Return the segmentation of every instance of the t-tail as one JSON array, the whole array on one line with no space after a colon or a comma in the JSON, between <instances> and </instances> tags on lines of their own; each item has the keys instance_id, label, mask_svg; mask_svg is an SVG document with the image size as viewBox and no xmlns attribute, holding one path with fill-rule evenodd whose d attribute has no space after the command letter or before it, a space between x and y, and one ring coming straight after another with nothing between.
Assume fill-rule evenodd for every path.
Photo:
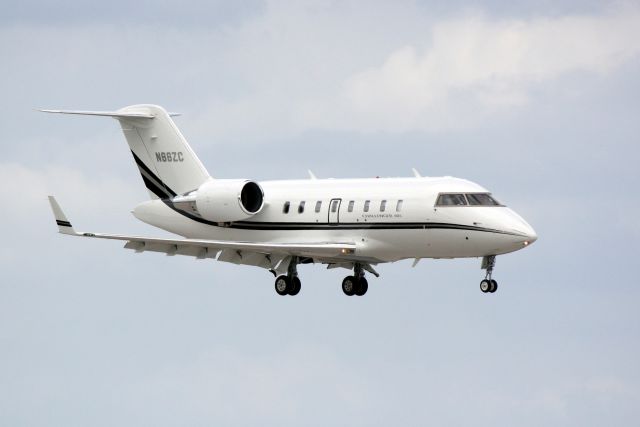
<instances>
[{"instance_id":1,"label":"t-tail","mask_svg":"<svg viewBox=\"0 0 640 427\"><path fill-rule=\"evenodd\" d=\"M55 113L101 116L113 117L119 121L128 144L146 186L152 198L170 198L195 190L211 177L173 121L170 114L161 107L154 105L132 105L113 112L103 111L84 111L40 110L46 112Z\"/></svg>"}]
</instances>

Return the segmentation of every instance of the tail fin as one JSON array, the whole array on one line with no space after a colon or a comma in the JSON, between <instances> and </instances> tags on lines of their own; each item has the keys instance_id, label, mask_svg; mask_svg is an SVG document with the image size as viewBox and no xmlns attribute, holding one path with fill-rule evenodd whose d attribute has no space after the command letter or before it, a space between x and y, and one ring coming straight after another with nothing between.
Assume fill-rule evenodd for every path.
<instances>
[{"instance_id":1,"label":"tail fin","mask_svg":"<svg viewBox=\"0 0 640 427\"><path fill-rule=\"evenodd\" d=\"M208 173L183 136L169 115L162 107L154 105L135 105L126 107L114 112L41 110L45 112L103 116L113 117L119 121L128 144L147 188L152 198L170 198L196 189L210 177Z\"/></svg>"}]
</instances>

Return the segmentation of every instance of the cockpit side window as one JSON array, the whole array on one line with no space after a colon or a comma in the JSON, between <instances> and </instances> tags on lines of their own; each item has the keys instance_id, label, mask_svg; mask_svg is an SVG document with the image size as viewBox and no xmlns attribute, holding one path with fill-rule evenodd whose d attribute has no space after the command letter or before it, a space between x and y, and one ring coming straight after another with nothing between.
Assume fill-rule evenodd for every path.
<instances>
[{"instance_id":1,"label":"cockpit side window","mask_svg":"<svg viewBox=\"0 0 640 427\"><path fill-rule=\"evenodd\" d=\"M494 199L490 194L486 193L471 193L466 195L469 205L476 206L501 206L501 204Z\"/></svg>"},{"instance_id":2,"label":"cockpit side window","mask_svg":"<svg viewBox=\"0 0 640 427\"><path fill-rule=\"evenodd\" d=\"M464 206L468 204L463 194L440 194L436 202L436 206Z\"/></svg>"}]
</instances>

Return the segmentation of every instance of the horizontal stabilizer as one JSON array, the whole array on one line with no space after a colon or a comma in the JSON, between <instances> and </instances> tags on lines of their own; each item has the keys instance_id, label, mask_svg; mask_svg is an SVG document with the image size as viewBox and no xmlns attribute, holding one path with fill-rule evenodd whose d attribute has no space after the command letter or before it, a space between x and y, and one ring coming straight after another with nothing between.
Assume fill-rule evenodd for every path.
<instances>
[{"instance_id":1,"label":"horizontal stabilizer","mask_svg":"<svg viewBox=\"0 0 640 427\"><path fill-rule=\"evenodd\" d=\"M114 111L90 111L68 110L59 110L45 109L41 109L37 111L49 113L62 114L80 115L99 116L112 117L117 119L120 118L140 118L153 119L155 116L155 114L144 112L126 111L128 112ZM178 113L167 113L172 117L181 115Z\"/></svg>"}]
</instances>

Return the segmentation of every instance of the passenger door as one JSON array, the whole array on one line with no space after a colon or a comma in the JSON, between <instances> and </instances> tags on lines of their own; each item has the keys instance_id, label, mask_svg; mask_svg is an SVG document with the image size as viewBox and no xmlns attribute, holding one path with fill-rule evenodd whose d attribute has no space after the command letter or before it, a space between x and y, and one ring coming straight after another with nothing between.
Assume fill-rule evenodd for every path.
<instances>
[{"instance_id":1,"label":"passenger door","mask_svg":"<svg viewBox=\"0 0 640 427\"><path fill-rule=\"evenodd\" d=\"M328 219L328 223L331 225L337 225L339 222L339 214L341 202L341 199L331 199L330 203L329 204Z\"/></svg>"}]
</instances>

